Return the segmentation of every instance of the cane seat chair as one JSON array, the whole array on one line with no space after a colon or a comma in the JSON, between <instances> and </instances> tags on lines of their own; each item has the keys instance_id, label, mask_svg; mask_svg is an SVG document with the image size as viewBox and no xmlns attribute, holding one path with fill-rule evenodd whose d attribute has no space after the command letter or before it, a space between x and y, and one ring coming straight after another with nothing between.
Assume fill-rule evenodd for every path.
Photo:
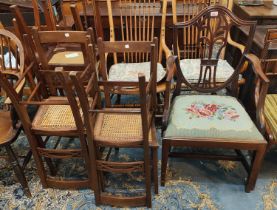
<instances>
[{"instance_id":1,"label":"cane seat chair","mask_svg":"<svg viewBox=\"0 0 277 210\"><path fill-rule=\"evenodd\" d=\"M84 136L84 131L77 126L75 116L76 107L70 103L70 95L67 94L69 87L62 74L62 67L57 67L56 71L50 70L42 70L33 72L33 79L36 85L31 90L29 96L21 97L8 82L2 74L0 76L1 85L6 91L14 106L21 121L26 135L30 143L40 179L43 187L66 188L88 188L90 185L90 166L86 139ZM78 159L83 160L86 174L80 177L65 177L57 170L59 165L66 167L62 160ZM80 146L70 147L66 147L67 143L62 144L68 138L61 139L61 137L66 137L79 139ZM27 68L24 73L23 77L20 77L18 81L23 81L28 71L34 70L31 68ZM35 112L32 118L26 109L31 106ZM91 62L84 71L90 71ZM49 138L51 137L58 137L57 141ZM49 171L45 166L44 162L48 164Z\"/></svg>"},{"instance_id":2,"label":"cane seat chair","mask_svg":"<svg viewBox=\"0 0 277 210\"><path fill-rule=\"evenodd\" d=\"M277 45L277 29L269 29L266 34L264 44L265 42L264 48L261 54L261 60L262 66L270 82L269 86L268 91L265 95L256 95L257 98L256 101L260 100L264 100L264 106L262 110L265 112L260 111L261 107L257 107L258 111L263 113L263 117L257 119L261 127L265 132L265 136L268 141L268 149L272 148L272 145L276 144L277 138L277 113L276 109L277 105L277 54L273 47Z\"/></svg>"},{"instance_id":3,"label":"cane seat chair","mask_svg":"<svg viewBox=\"0 0 277 210\"><path fill-rule=\"evenodd\" d=\"M241 160L245 166L244 155L239 151L243 149L254 151L252 166L246 168L249 174L246 186L246 191L248 192L254 189L255 184L266 147L266 142L252 121L243 107L237 99L237 90L239 70L243 64L245 59L251 61L247 55L253 36L256 22L244 21L234 16L227 8L220 6L209 6L201 11L198 15L187 22L176 23L174 26L174 53L177 55L184 47L178 35L178 30L183 30L183 28L193 26L197 29L196 38L197 43L195 47L199 52L201 60L198 69L198 75L197 82L193 82L187 77L181 67L178 56L174 58L169 59L168 65L171 69L176 67L177 84L174 92L170 110L165 111L169 114L164 118L165 128L163 134L161 184L165 185L165 179L168 157L185 157L236 160ZM226 46L228 34L232 25L241 26L248 26L250 31L247 48L246 46L243 55L234 71L229 74L229 78L223 82L217 82L217 74L221 50ZM171 147L218 148L225 148L234 149L239 155L223 156L211 154L188 153L171 151ZM199 95L181 95L182 82L193 91L199 92ZM216 92L227 87L230 86L231 96L214 95ZM214 58L213 54L213 48L215 44L220 44L220 49Z\"/></svg>"},{"instance_id":4,"label":"cane seat chair","mask_svg":"<svg viewBox=\"0 0 277 210\"><path fill-rule=\"evenodd\" d=\"M150 77L146 82L145 76L139 75L139 81L129 81L125 82L115 81L99 81L97 86L97 78L95 72L91 77L88 84L91 84L84 89L81 85L83 82L82 77L77 74L81 73L74 72L70 73L71 78L76 90L81 105L88 137L88 144L91 163L96 167L91 168L93 177L98 176L93 180L99 180L99 182L94 182L93 187L95 194L96 204L106 204L116 206L135 206L146 205L151 208L151 174L150 167L152 166L155 193L158 193L157 155L158 147L155 125L153 120L156 101L156 80L157 44L157 38L155 42L140 42L136 43L130 42L105 42L105 44L99 46L99 50L103 49L110 53L126 51L127 52L149 53L151 57L151 68ZM127 173L136 171L143 172L145 176L145 186L146 192L142 195L124 197L123 195L112 195L105 191L103 180L104 172L117 173ZM139 88L140 92L140 108L118 108L112 105L110 96L115 90L123 87L134 88ZM104 161L99 152L99 147L118 148L142 148L144 152L143 160L139 161L124 162L120 161L110 160L108 156ZM101 106L101 86L104 90L105 106ZM93 104L88 101L89 97L93 97ZM150 148L152 152L152 160L149 152ZM130 47L125 48L126 44Z\"/></svg>"},{"instance_id":5,"label":"cane seat chair","mask_svg":"<svg viewBox=\"0 0 277 210\"><path fill-rule=\"evenodd\" d=\"M41 69L46 69L48 70L53 69L56 67L63 67L67 71L72 70L76 70L80 71L86 68L87 65L92 62L91 60L93 56L90 56L93 49L88 49L88 44L94 44L92 27L88 29L88 32L84 31L38 31L38 28L34 27L32 30L36 49L41 65Z\"/></svg>"},{"instance_id":6,"label":"cane seat chair","mask_svg":"<svg viewBox=\"0 0 277 210\"><path fill-rule=\"evenodd\" d=\"M22 186L25 193L29 198L31 195L26 178L24 174L24 165L20 165L16 155L12 149L11 144L16 140L22 129L22 127L9 98L3 87L2 89L2 84L0 81L0 148L5 148L8 156L8 160L9 164L11 164L16 176L18 180ZM3 76L15 87L15 91L20 95L24 86L24 82L17 82L18 78L23 74L24 68L24 54L23 47L19 39L15 35L8 31L0 28L0 71Z\"/></svg>"}]
</instances>

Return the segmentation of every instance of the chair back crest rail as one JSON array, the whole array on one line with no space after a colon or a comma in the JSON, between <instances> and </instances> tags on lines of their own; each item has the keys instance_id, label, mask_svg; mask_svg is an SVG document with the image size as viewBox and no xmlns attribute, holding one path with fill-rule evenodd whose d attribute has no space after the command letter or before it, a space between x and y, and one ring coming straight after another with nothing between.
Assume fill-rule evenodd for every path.
<instances>
[{"instance_id":1,"label":"chair back crest rail","mask_svg":"<svg viewBox=\"0 0 277 210\"><path fill-rule=\"evenodd\" d=\"M158 49L158 42L157 38L154 38L153 41L142 41L138 42L126 41L115 41L117 42L102 41L102 38L98 38L98 45L100 60L100 73L103 79L104 80L108 80L108 69L106 57L107 54L115 54L113 53L126 55L126 53L131 54L133 55L137 53L138 54L144 55L148 57L151 65L151 73L157 80L157 71ZM155 48L154 47L155 51L153 53L150 43L154 44Z\"/></svg>"},{"instance_id":2,"label":"chair back crest rail","mask_svg":"<svg viewBox=\"0 0 277 210\"><path fill-rule=\"evenodd\" d=\"M237 90L239 72L244 63L245 58L242 56L238 64L234 69L234 72L224 82L218 82L216 77L220 55L226 46L228 41L228 34L233 26L248 26L250 30L247 45L243 52L243 56L248 52L251 45L255 29L255 22L242 20L234 16L227 8L220 6L211 6L205 8L197 15L187 22L176 23L173 28L174 34L174 55L180 55L176 58L177 76L177 87L173 95L177 95L180 93L181 83L184 83L193 90L203 92L212 93L231 85L231 92L235 97ZM190 28L193 27L194 29L195 44L193 46L194 50L197 54L200 60L199 75L196 81L190 81L185 78L180 67L180 59L187 58L187 54L190 50L185 43L180 42L184 37L188 37L185 28ZM183 32L183 37L180 35L179 30Z\"/></svg>"},{"instance_id":3,"label":"chair back crest rail","mask_svg":"<svg viewBox=\"0 0 277 210\"><path fill-rule=\"evenodd\" d=\"M110 41L125 41L129 42L134 41L152 41L154 37L154 26L156 17L155 16L159 13L160 7L159 1L153 0L141 0L137 1L131 0L120 0L119 4L119 8L112 7L111 0L107 0L107 5L109 18L110 30ZM140 62L149 61L149 57L145 54L140 52L125 52L123 60L125 62ZM120 24L118 29L114 27L113 11L119 10L120 18ZM118 58L114 52L114 63L117 63Z\"/></svg>"},{"instance_id":4,"label":"chair back crest rail","mask_svg":"<svg viewBox=\"0 0 277 210\"><path fill-rule=\"evenodd\" d=\"M93 43L93 31L90 27L87 32L85 31L38 31L38 28L34 27L32 30L33 35L36 49L43 69L52 69L58 66L63 66L65 70L72 68L79 68L79 70L83 70L89 63L94 62L90 59L94 59L93 56L90 56L92 50L95 54L95 49L94 44L92 49L88 49L89 44ZM66 61L61 60L62 58L58 61L62 64L54 64L48 63L54 54L61 52L65 52L67 51L74 51L72 52L80 51L81 55L78 54L78 57L83 57L83 64L67 63L63 63ZM69 57L65 57L62 59L70 59L70 54ZM72 56L76 56L73 53Z\"/></svg>"}]
</instances>

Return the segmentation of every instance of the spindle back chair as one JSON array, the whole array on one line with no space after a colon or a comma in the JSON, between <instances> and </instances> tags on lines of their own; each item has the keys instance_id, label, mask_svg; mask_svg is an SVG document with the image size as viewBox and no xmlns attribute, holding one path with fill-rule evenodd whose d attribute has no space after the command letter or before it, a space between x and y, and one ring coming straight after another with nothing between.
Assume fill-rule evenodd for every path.
<instances>
[{"instance_id":1,"label":"spindle back chair","mask_svg":"<svg viewBox=\"0 0 277 210\"><path fill-rule=\"evenodd\" d=\"M29 198L31 195L26 178L24 174L24 170L27 163L24 159L23 165L20 165L16 155L12 149L11 144L16 141L22 129L21 123L18 118L15 111L8 94L3 86L2 81L2 77L12 86L18 94L22 94L24 86L24 81L17 81L23 73L25 65L24 49L19 39L15 35L8 31L0 28L0 147L5 149L7 153L8 157L8 162L12 167L18 180L21 184L24 192Z\"/></svg>"}]
</instances>

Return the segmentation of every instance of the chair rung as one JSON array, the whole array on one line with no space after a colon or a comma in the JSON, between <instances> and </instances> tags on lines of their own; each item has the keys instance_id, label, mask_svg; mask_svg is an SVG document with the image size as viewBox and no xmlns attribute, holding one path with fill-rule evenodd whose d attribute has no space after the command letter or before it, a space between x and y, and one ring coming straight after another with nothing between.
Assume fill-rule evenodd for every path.
<instances>
[{"instance_id":1,"label":"chair rung","mask_svg":"<svg viewBox=\"0 0 277 210\"><path fill-rule=\"evenodd\" d=\"M135 171L144 171L144 163L143 161L129 162L115 162L98 160L97 163L97 170L102 171L118 173L127 173Z\"/></svg>"},{"instance_id":2,"label":"chair rung","mask_svg":"<svg viewBox=\"0 0 277 210\"><path fill-rule=\"evenodd\" d=\"M79 180L74 180L70 179L70 180L54 178L50 177L46 177L47 187L63 189L75 189L88 188L90 187L90 183L89 179Z\"/></svg>"},{"instance_id":3,"label":"chair rung","mask_svg":"<svg viewBox=\"0 0 277 210\"><path fill-rule=\"evenodd\" d=\"M41 148L37 148L39 154L44 157L51 158L65 159L72 158L78 158L82 156L81 154L81 150L79 149L51 149Z\"/></svg>"},{"instance_id":4,"label":"chair rung","mask_svg":"<svg viewBox=\"0 0 277 210\"><path fill-rule=\"evenodd\" d=\"M144 206L146 203L146 198L145 194L144 196L124 197L120 196L112 196L105 193L101 193L100 200L101 200L101 204L105 204L107 205L120 207L124 207L128 206L129 207Z\"/></svg>"}]
</instances>

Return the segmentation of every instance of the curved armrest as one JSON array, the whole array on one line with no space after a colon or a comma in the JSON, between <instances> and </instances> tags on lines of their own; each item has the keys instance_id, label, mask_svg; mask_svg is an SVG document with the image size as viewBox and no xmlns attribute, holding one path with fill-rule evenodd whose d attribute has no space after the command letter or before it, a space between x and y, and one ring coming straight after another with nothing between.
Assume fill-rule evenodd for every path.
<instances>
[{"instance_id":1,"label":"curved armrest","mask_svg":"<svg viewBox=\"0 0 277 210\"><path fill-rule=\"evenodd\" d=\"M175 72L176 67L175 64L175 59L177 59L177 57L175 56L169 56L167 59L167 72L168 72L166 80L166 87L164 99L164 109L162 122L163 126L162 130L164 131L166 129L168 121L170 109L170 95L172 87L172 83Z\"/></svg>"},{"instance_id":2,"label":"curved armrest","mask_svg":"<svg viewBox=\"0 0 277 210\"><path fill-rule=\"evenodd\" d=\"M256 80L255 93L254 98L255 96L256 114L256 123L258 127L262 133L263 135L265 132L265 123L264 110L264 106L265 100L269 85L270 80L268 79L263 70L259 58L253 54L245 54L246 59L249 61L256 76Z\"/></svg>"}]
</instances>

